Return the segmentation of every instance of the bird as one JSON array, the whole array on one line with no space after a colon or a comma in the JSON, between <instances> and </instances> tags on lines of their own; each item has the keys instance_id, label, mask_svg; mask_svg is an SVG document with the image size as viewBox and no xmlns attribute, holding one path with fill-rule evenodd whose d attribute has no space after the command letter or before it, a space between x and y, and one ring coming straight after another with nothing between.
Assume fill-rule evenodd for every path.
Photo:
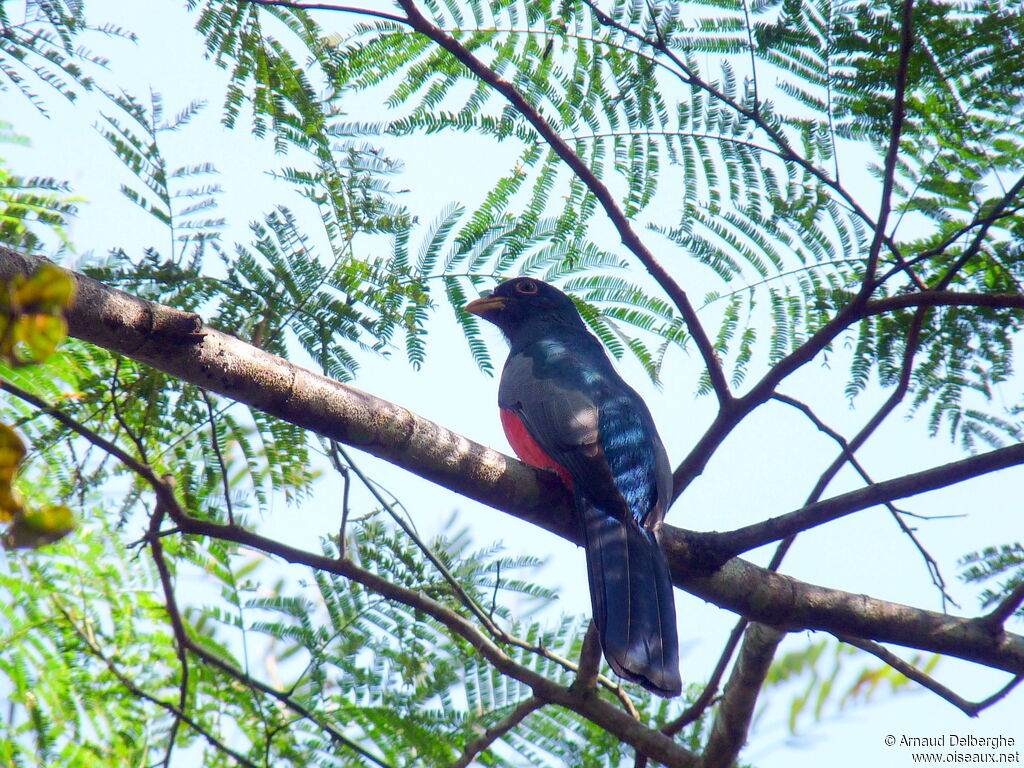
<instances>
[{"instance_id":1,"label":"bird","mask_svg":"<svg viewBox=\"0 0 1024 768\"><path fill-rule=\"evenodd\" d=\"M605 658L618 676L667 699L682 692L673 588L667 562L654 533L671 502L672 476L667 454L645 401L620 377L597 337L588 329L571 298L553 285L527 276L504 281L491 292L467 304L465 310L499 327L510 347L497 391L500 418L508 442L523 462L556 473L572 493L586 559L593 616Z\"/></svg>"}]
</instances>

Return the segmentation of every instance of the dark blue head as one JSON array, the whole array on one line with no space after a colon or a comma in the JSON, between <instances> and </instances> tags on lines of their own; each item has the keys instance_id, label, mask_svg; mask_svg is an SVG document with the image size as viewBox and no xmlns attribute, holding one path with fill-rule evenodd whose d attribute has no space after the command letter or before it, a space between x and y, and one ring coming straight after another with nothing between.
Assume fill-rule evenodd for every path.
<instances>
[{"instance_id":1,"label":"dark blue head","mask_svg":"<svg viewBox=\"0 0 1024 768\"><path fill-rule=\"evenodd\" d=\"M497 286L491 293L468 304L466 310L481 317L498 326L511 342L525 327L533 329L555 326L566 326L576 328L586 328L572 300L565 294L553 286L533 278L521 277L509 280Z\"/></svg>"}]
</instances>

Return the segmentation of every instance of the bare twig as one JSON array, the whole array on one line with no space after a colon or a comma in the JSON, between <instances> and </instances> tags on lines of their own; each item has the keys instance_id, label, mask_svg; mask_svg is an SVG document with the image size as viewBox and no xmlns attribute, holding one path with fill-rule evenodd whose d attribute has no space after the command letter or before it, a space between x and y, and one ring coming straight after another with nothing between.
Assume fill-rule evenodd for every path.
<instances>
[{"instance_id":1,"label":"bare twig","mask_svg":"<svg viewBox=\"0 0 1024 768\"><path fill-rule=\"evenodd\" d=\"M136 434L123 416L119 405L117 388L120 378L120 372L121 360L119 357L115 362L114 370L110 383L110 389L111 405L115 419L135 446L140 459L144 463L148 463L147 453L142 438Z\"/></svg>"},{"instance_id":2,"label":"bare twig","mask_svg":"<svg viewBox=\"0 0 1024 768\"><path fill-rule=\"evenodd\" d=\"M1000 689L985 699L977 703L978 712L989 707L1001 700L1011 692L1022 682L1024 682L1024 673L1016 676Z\"/></svg>"},{"instance_id":3,"label":"bare twig","mask_svg":"<svg viewBox=\"0 0 1024 768\"><path fill-rule=\"evenodd\" d=\"M892 206L892 196L903 127L906 115L906 92L910 55L914 41L913 16L913 0L903 0L901 19L901 36L899 56L895 80L892 110L892 125L889 137L889 144L884 160L880 208L869 250L862 286L858 300L865 301L875 289L874 280L881 248L886 236L885 231Z\"/></svg>"},{"instance_id":4,"label":"bare twig","mask_svg":"<svg viewBox=\"0 0 1024 768\"><path fill-rule=\"evenodd\" d=\"M839 640L874 655L897 671L950 703L971 717L975 717L984 709L992 705L1009 693L1021 680L1022 676L1018 675L1005 686L987 699L977 702L969 701L876 642L842 634L834 634Z\"/></svg>"},{"instance_id":5,"label":"bare twig","mask_svg":"<svg viewBox=\"0 0 1024 768\"><path fill-rule=\"evenodd\" d=\"M199 388L207 409L211 433L211 441L220 470L227 515L229 524L235 524L230 488L230 479L228 475L228 468L221 451L215 415L212 402L206 390Z\"/></svg>"},{"instance_id":6,"label":"bare twig","mask_svg":"<svg viewBox=\"0 0 1024 768\"><path fill-rule=\"evenodd\" d=\"M943 608L947 602L957 606L956 601L947 592L945 579L937 562L920 541L914 532L903 519L904 511L899 509L889 500L883 503L901 530L913 543L924 560L933 584L939 591L943 601ZM873 486L874 482L856 458L845 438L822 421L806 403L776 392L774 399L787 404L801 411L821 431L831 437L839 444L845 458L866 483ZM781 561L776 563L773 569L778 568Z\"/></svg>"},{"instance_id":7,"label":"bare twig","mask_svg":"<svg viewBox=\"0 0 1024 768\"><path fill-rule=\"evenodd\" d=\"M406 18L377 10L354 6L349 6L330 3L313 2L309 3L297 2L290 0L244 0L255 5L281 7L307 11L322 10L347 13L376 18L404 25L409 23Z\"/></svg>"},{"instance_id":8,"label":"bare twig","mask_svg":"<svg viewBox=\"0 0 1024 768\"><path fill-rule=\"evenodd\" d=\"M658 260L639 236L609 188L558 133L548 120L508 81L502 78L464 45L426 18L415 5L414 0L396 0L408 16L408 24L449 53L465 66L479 79L504 97L519 114L525 119L596 198L624 244L637 258L677 307L704 361L713 388L723 408L731 402L732 394L711 340L708 336L688 295Z\"/></svg>"},{"instance_id":9,"label":"bare twig","mask_svg":"<svg viewBox=\"0 0 1024 768\"><path fill-rule=\"evenodd\" d=\"M449 768L469 768L473 763L476 757L518 725L529 715L543 706L545 702L537 696L532 696L518 704L506 717L466 745L461 756Z\"/></svg>"},{"instance_id":10,"label":"bare twig","mask_svg":"<svg viewBox=\"0 0 1024 768\"><path fill-rule=\"evenodd\" d=\"M336 472L341 476L343 485L341 505L342 509L339 527L338 541L339 557L345 557L347 544L347 524L350 512L350 505L349 501L351 486L351 478L348 467L344 465L339 454L337 441L329 440L329 455Z\"/></svg>"},{"instance_id":11,"label":"bare twig","mask_svg":"<svg viewBox=\"0 0 1024 768\"><path fill-rule=\"evenodd\" d=\"M702 538L722 557L733 556L823 524L877 504L946 487L988 473L1024 464L1024 444L1015 444L915 473L906 475L808 505L795 511L727 532L702 534Z\"/></svg>"},{"instance_id":12,"label":"bare twig","mask_svg":"<svg viewBox=\"0 0 1024 768\"><path fill-rule=\"evenodd\" d=\"M734 626L729 635L717 662L702 692L698 697L679 717L662 727L661 731L667 735L674 735L701 717L707 709L715 702L721 680L727 668L748 624L748 620L741 617Z\"/></svg>"},{"instance_id":13,"label":"bare twig","mask_svg":"<svg viewBox=\"0 0 1024 768\"><path fill-rule=\"evenodd\" d=\"M849 443L841 443L843 450L819 477L807 498L807 503L816 502L832 480L846 462L848 457L853 456L856 452L889 416L905 396L909 388L914 359L919 345L920 332L925 316L925 310L919 308L911 322L905 345L900 375L896 387L879 409L874 413ZM768 568L773 571L777 571L796 538L794 534L783 539L775 550Z\"/></svg>"}]
</instances>

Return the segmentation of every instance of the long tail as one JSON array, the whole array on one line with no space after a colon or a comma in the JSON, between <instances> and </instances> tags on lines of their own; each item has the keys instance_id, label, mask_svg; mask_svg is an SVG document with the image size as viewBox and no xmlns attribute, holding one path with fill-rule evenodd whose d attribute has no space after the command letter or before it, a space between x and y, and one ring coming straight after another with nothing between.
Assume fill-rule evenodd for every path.
<instances>
[{"instance_id":1,"label":"long tail","mask_svg":"<svg viewBox=\"0 0 1024 768\"><path fill-rule=\"evenodd\" d=\"M585 547L594 619L598 629L605 657L614 671L620 676L664 697L677 696L681 691L677 634L673 590L666 560L652 532L630 522L623 522L579 498L577 504L583 522Z\"/></svg>"}]
</instances>

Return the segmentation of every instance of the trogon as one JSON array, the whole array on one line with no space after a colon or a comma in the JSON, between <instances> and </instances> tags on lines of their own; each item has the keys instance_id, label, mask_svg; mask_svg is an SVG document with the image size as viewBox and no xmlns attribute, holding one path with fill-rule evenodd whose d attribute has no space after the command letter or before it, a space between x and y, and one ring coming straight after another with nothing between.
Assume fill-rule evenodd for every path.
<instances>
[{"instance_id":1,"label":"trogon","mask_svg":"<svg viewBox=\"0 0 1024 768\"><path fill-rule=\"evenodd\" d=\"M662 519L671 500L672 476L667 455L645 402L616 373L599 340L588 330L571 299L553 286L533 278L516 278L500 284L493 292L468 304L466 310L499 326L511 348L501 376L498 398L502 425L512 448L525 463L556 472L572 491L584 543L594 619L607 662L618 675L666 698L681 693L673 590L667 563L652 530Z\"/></svg>"}]
</instances>

